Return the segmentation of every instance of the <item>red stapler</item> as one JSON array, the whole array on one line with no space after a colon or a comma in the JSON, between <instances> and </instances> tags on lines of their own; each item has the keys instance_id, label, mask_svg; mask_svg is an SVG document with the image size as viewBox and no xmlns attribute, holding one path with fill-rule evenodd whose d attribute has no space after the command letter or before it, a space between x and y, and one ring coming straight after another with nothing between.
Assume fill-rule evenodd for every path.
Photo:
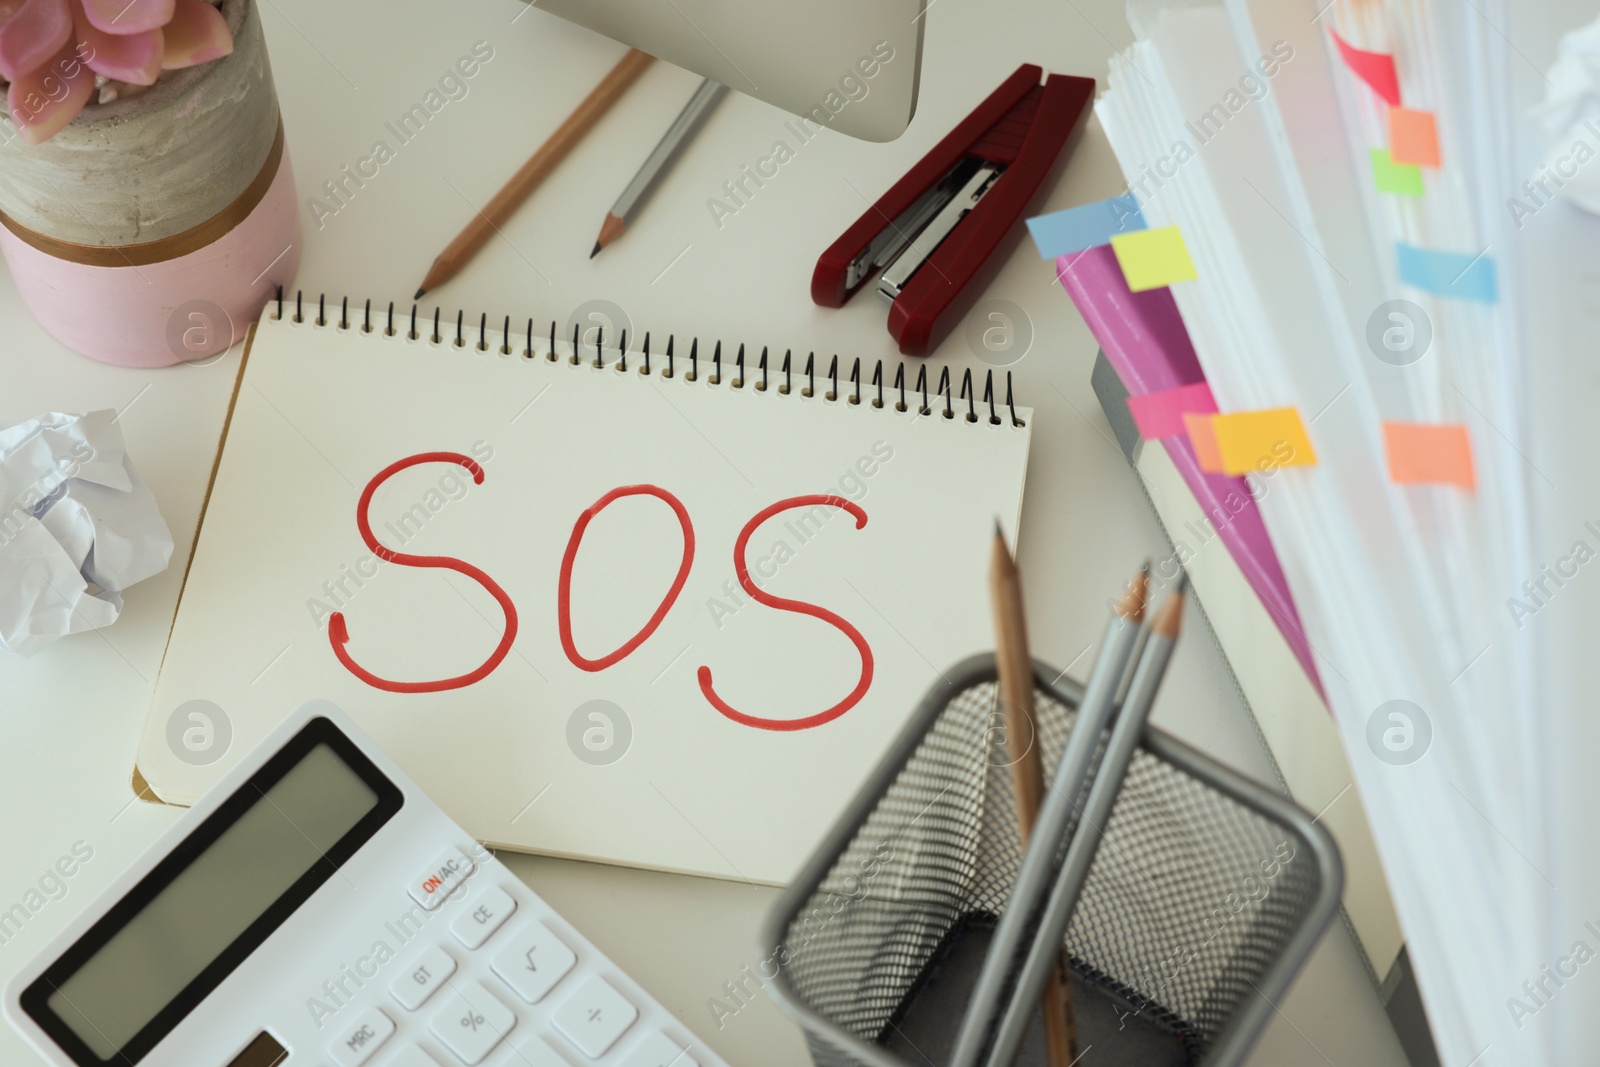
<instances>
[{"instance_id":1,"label":"red stapler","mask_svg":"<svg viewBox=\"0 0 1600 1067\"><path fill-rule=\"evenodd\" d=\"M1040 83L1042 68L1024 63L851 226L818 260L810 287L816 304L838 308L870 281L890 303L887 329L905 355L926 355L958 320L958 299L1019 220L1087 112L1095 90L1094 79L1053 74Z\"/></svg>"}]
</instances>

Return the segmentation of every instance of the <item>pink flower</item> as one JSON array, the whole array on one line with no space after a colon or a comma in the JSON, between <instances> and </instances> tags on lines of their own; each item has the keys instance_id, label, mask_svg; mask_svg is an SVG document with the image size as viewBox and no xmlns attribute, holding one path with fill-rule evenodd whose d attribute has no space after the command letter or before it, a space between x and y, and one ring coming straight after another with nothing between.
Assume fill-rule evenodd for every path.
<instances>
[{"instance_id":1,"label":"pink flower","mask_svg":"<svg viewBox=\"0 0 1600 1067\"><path fill-rule=\"evenodd\" d=\"M196 65L231 54L234 42L220 11L205 0L0 0L0 74L8 83L6 107L23 141L34 145L49 139L77 116L92 96L97 74L113 81L142 86L152 85L162 72Z\"/></svg>"},{"instance_id":2,"label":"pink flower","mask_svg":"<svg viewBox=\"0 0 1600 1067\"><path fill-rule=\"evenodd\" d=\"M100 29L85 12L83 7L75 4L73 20L78 42L92 70L109 78L128 83L145 86L153 84L161 72L164 52L164 33L160 27L130 34L113 34Z\"/></svg>"},{"instance_id":3,"label":"pink flower","mask_svg":"<svg viewBox=\"0 0 1600 1067\"><path fill-rule=\"evenodd\" d=\"M38 144L52 137L77 116L88 101L94 88L94 74L77 54L73 45L69 43L43 64L12 81L7 92L8 110L24 143Z\"/></svg>"},{"instance_id":4,"label":"pink flower","mask_svg":"<svg viewBox=\"0 0 1600 1067\"><path fill-rule=\"evenodd\" d=\"M197 65L230 54L233 48L233 41L225 21L218 10L204 0L175 0L173 17L165 26L165 44L162 68L166 71Z\"/></svg>"},{"instance_id":5,"label":"pink flower","mask_svg":"<svg viewBox=\"0 0 1600 1067\"><path fill-rule=\"evenodd\" d=\"M174 0L79 0L73 6L80 6L92 24L105 33L119 35L142 33L162 28L173 18L175 9Z\"/></svg>"},{"instance_id":6,"label":"pink flower","mask_svg":"<svg viewBox=\"0 0 1600 1067\"><path fill-rule=\"evenodd\" d=\"M0 0L0 75L12 83L45 65L70 41L73 31L72 19L67 0Z\"/></svg>"}]
</instances>

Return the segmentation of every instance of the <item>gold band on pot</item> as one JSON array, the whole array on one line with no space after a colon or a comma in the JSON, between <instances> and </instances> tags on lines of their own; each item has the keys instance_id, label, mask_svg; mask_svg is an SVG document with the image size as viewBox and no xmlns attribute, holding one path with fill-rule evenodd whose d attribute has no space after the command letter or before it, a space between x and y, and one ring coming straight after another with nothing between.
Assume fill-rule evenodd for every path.
<instances>
[{"instance_id":1,"label":"gold band on pot","mask_svg":"<svg viewBox=\"0 0 1600 1067\"><path fill-rule=\"evenodd\" d=\"M25 243L57 259L98 267L142 266L176 259L211 245L245 220L261 201L276 177L284 150L284 130L280 115L274 139L263 166L247 187L231 202L214 216L188 229L158 240L136 244L116 246L90 245L60 240L27 228L0 211L0 224Z\"/></svg>"}]
</instances>

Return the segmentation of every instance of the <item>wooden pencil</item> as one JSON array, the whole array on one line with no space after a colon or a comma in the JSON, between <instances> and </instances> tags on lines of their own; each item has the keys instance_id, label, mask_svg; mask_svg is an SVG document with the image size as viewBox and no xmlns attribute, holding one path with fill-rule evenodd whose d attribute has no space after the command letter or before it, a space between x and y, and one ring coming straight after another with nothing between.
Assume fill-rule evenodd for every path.
<instances>
[{"instance_id":1,"label":"wooden pencil","mask_svg":"<svg viewBox=\"0 0 1600 1067\"><path fill-rule=\"evenodd\" d=\"M1025 850L1035 824L1044 789L1043 772L1034 714L1034 679L1027 637L1020 575L997 520L990 572L990 587L997 641L996 654L999 694L1009 758L1021 844ZM1059 967L1052 970L1041 996L1040 1009L1044 1019L1048 1067L1067 1067L1077 1058L1075 1021L1069 987Z\"/></svg>"},{"instance_id":2,"label":"wooden pencil","mask_svg":"<svg viewBox=\"0 0 1600 1067\"><path fill-rule=\"evenodd\" d=\"M1150 633L1137 664L1125 704L1112 727L1076 827L1038 923L1037 932L1016 980L1016 993L1002 1013L990 1051L990 1063L1012 1063L1031 1023L1034 1006L1026 999L1039 990L1044 997L1060 973L1061 946L1071 918L1143 732L1179 633L1187 580L1181 575L1176 587L1155 613L1148 626Z\"/></svg>"},{"instance_id":3,"label":"wooden pencil","mask_svg":"<svg viewBox=\"0 0 1600 1067\"><path fill-rule=\"evenodd\" d=\"M1044 995L1049 976L1030 997L1002 1001L1019 952L1028 951L1029 919L1048 891L1058 844L1065 838L1106 728L1115 720L1115 696L1129 663L1133 647L1145 630L1142 624L1148 596L1148 565L1134 575L1121 598L1111 605L1111 620L1089 674L1069 733L1011 888L1008 902L998 918L947 1062L950 1067L978 1067L994 1022L1020 1012L1031 1019ZM1064 983L1070 977L1070 965L1058 941L1055 967Z\"/></svg>"},{"instance_id":4,"label":"wooden pencil","mask_svg":"<svg viewBox=\"0 0 1600 1067\"><path fill-rule=\"evenodd\" d=\"M514 212L555 167L589 131L652 61L653 56L632 48L549 138L435 259L416 295L419 300L425 293L452 278L507 221Z\"/></svg>"},{"instance_id":5,"label":"wooden pencil","mask_svg":"<svg viewBox=\"0 0 1600 1067\"><path fill-rule=\"evenodd\" d=\"M996 654L1000 703L1012 777L1020 835L1024 844L1030 838L1043 792L1042 763L1034 731L1034 680L1026 632L1020 576L998 524L993 545L990 573L990 590L996 637Z\"/></svg>"}]
</instances>

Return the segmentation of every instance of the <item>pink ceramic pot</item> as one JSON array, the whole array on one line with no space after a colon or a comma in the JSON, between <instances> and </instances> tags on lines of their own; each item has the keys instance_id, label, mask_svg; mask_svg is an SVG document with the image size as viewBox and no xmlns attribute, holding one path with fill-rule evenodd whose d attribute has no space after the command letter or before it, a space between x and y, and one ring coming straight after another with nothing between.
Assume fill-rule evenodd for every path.
<instances>
[{"instance_id":1,"label":"pink ceramic pot","mask_svg":"<svg viewBox=\"0 0 1600 1067\"><path fill-rule=\"evenodd\" d=\"M224 0L221 10L235 36L234 52L223 59L166 75L143 94L90 107L48 142L30 147L17 136L10 116L0 114L0 246L18 290L40 323L62 342L90 358L127 366L164 366L211 357L241 337L279 285L289 285L298 265L301 237L292 175L259 16L253 0Z\"/></svg>"}]
</instances>

